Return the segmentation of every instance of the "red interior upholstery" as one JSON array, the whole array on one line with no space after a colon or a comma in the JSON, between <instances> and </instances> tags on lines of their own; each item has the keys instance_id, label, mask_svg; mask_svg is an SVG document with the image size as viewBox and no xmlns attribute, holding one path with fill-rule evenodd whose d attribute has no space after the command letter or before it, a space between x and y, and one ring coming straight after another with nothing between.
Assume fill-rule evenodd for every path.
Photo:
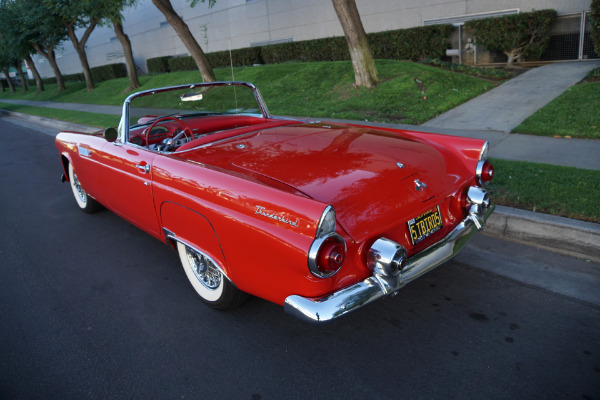
<instances>
[{"instance_id":1,"label":"red interior upholstery","mask_svg":"<svg viewBox=\"0 0 600 400\"><path fill-rule=\"evenodd\" d=\"M183 119L193 131L195 135L236 128L265 123L267 119L260 117L256 117L241 115L232 115L228 116L210 116L188 119Z\"/></svg>"}]
</instances>

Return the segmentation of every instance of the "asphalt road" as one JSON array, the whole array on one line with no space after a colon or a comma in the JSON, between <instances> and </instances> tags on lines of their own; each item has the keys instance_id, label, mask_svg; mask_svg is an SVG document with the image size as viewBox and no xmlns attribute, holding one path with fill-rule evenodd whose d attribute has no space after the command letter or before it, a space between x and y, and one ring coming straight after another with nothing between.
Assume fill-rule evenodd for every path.
<instances>
[{"instance_id":1,"label":"asphalt road","mask_svg":"<svg viewBox=\"0 0 600 400\"><path fill-rule=\"evenodd\" d=\"M406 287L398 295L325 326L307 325L286 315L281 307L256 298L230 312L217 312L204 306L190 286L173 250L108 211L88 216L77 209L69 187L59 182L60 164L51 136L0 119L0 135L3 144L0 166L0 399L400 399L600 399L600 306L527 283L522 283L459 261L450 262ZM522 247L490 238L484 240L489 258L496 257L489 249L500 248L499 261L509 253L519 260ZM553 256L540 252L539 258L552 263Z\"/></svg>"}]
</instances>

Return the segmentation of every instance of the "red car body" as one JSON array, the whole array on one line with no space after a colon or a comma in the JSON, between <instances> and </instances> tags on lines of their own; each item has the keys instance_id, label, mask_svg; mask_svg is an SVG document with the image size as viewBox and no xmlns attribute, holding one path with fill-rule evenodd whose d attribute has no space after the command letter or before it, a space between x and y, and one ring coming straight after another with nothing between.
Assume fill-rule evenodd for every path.
<instances>
[{"instance_id":1,"label":"red car body","mask_svg":"<svg viewBox=\"0 0 600 400\"><path fill-rule=\"evenodd\" d=\"M65 171L64 180L70 181L75 193L104 206L163 242L188 248L188 256L206 257L226 283L238 290L283 305L288 312L309 322L329 321L387 295L455 255L473 233L481 228L494 208L483 185L493 177L493 167L485 160L487 143L481 140L419 132L324 122L271 118L254 85L236 82L221 82L214 84L252 88L262 111L258 114L215 115L179 117L191 132L184 135L185 143L167 151L151 147L154 114L129 127L129 101L146 93L132 95L126 102L117 140L109 128L107 135L61 132L55 140ZM167 139L174 134L178 120L165 120L161 126ZM208 279L198 266L188 275L193 285L194 276ZM205 83L178 87L203 88ZM215 302L198 291L208 304Z\"/></svg>"}]
</instances>

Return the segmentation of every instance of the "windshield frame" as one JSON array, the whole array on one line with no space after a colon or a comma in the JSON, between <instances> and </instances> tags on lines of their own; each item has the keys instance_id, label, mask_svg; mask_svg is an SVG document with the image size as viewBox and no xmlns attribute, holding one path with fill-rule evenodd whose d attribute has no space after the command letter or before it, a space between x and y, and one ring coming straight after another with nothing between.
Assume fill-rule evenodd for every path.
<instances>
[{"instance_id":1,"label":"windshield frame","mask_svg":"<svg viewBox=\"0 0 600 400\"><path fill-rule=\"evenodd\" d=\"M265 119L271 118L267 107L257 87L251 83L240 81L216 81L218 82L196 83L173 86L151 89L135 93L127 97L123 104L121 119L117 130L118 132L117 142L125 144L129 142L131 124L130 126L130 104L132 100L141 97L165 92L186 89L193 89L201 87L235 86L245 86L251 89L253 93L262 114Z\"/></svg>"}]
</instances>

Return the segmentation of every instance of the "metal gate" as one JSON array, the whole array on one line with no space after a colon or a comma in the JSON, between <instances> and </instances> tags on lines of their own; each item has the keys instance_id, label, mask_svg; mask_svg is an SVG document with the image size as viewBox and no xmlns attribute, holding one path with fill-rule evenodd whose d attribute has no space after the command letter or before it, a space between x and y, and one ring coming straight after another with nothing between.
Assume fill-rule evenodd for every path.
<instances>
[{"instance_id":1,"label":"metal gate","mask_svg":"<svg viewBox=\"0 0 600 400\"><path fill-rule=\"evenodd\" d=\"M541 61L585 60L590 59L598 59L600 57L594 50L590 32L591 30L591 25L589 17L589 11L576 14L562 15L558 17L552 28L550 40L547 48L540 58Z\"/></svg>"}]
</instances>

